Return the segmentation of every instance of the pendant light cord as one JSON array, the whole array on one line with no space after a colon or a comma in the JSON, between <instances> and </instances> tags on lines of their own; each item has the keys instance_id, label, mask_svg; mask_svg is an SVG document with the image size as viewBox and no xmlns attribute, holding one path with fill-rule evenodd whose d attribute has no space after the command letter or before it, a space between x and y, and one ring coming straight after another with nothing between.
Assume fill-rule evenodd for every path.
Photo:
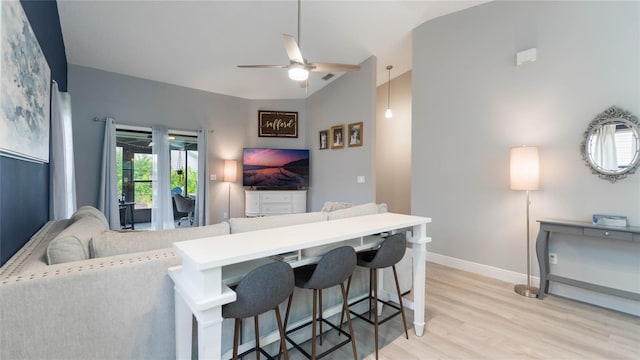
<instances>
[{"instance_id":1,"label":"pendant light cord","mask_svg":"<svg viewBox=\"0 0 640 360\"><path fill-rule=\"evenodd\" d=\"M298 47L301 48L301 27L300 23L301 17L301 0L298 0L298 19L297 30L298 34L297 35Z\"/></svg>"},{"instance_id":2,"label":"pendant light cord","mask_svg":"<svg viewBox=\"0 0 640 360\"><path fill-rule=\"evenodd\" d=\"M391 84L390 79L390 72L393 67L392 65L388 65L386 68L388 71L388 105L387 110L391 109L390 108L390 88Z\"/></svg>"},{"instance_id":3,"label":"pendant light cord","mask_svg":"<svg viewBox=\"0 0 640 360\"><path fill-rule=\"evenodd\" d=\"M389 66L387 67L388 71L388 107L386 108L390 108L390 85L391 87L390 78L390 74L391 66Z\"/></svg>"}]
</instances>

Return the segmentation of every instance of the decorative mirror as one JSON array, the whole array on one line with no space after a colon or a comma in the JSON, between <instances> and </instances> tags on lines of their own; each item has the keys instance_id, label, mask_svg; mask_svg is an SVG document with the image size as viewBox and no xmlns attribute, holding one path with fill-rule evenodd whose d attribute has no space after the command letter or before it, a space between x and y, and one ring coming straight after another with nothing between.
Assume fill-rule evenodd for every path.
<instances>
[{"instance_id":1,"label":"decorative mirror","mask_svg":"<svg viewBox=\"0 0 640 360\"><path fill-rule=\"evenodd\" d=\"M633 174L640 164L640 124L637 117L628 112L616 107L612 106L597 116L589 125L584 134L584 139L581 145L582 157L593 173L604 179L614 182L625 177L629 174Z\"/></svg>"}]
</instances>

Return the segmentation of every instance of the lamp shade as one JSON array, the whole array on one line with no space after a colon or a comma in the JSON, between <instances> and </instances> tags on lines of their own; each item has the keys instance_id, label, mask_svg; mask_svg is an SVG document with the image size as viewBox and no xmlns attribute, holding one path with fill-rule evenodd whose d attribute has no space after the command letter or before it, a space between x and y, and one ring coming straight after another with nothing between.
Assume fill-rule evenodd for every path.
<instances>
[{"instance_id":1,"label":"lamp shade","mask_svg":"<svg viewBox=\"0 0 640 360\"><path fill-rule=\"evenodd\" d=\"M513 190L537 190L539 187L539 154L538 147L521 146L511 148L510 157L510 188Z\"/></svg>"},{"instance_id":2,"label":"lamp shade","mask_svg":"<svg viewBox=\"0 0 640 360\"><path fill-rule=\"evenodd\" d=\"M235 160L225 160L224 163L224 168L223 181L226 182L236 182L237 178L237 161Z\"/></svg>"}]
</instances>

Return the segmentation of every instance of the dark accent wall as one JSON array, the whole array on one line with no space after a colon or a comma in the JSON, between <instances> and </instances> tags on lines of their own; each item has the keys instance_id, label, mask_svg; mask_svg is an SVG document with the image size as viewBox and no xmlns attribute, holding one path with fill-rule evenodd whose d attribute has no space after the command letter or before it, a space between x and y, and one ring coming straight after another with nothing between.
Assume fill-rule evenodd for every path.
<instances>
[{"instance_id":1,"label":"dark accent wall","mask_svg":"<svg viewBox=\"0 0 640 360\"><path fill-rule=\"evenodd\" d=\"M26 243L29 239L48 219L49 197L49 165L31 162L0 156L0 265L4 264L12 255ZM52 79L57 81L61 91L67 91L67 64L64 43L62 36L56 0L45 0L41 1L25 0L21 3L38 41L50 67Z\"/></svg>"},{"instance_id":2,"label":"dark accent wall","mask_svg":"<svg viewBox=\"0 0 640 360\"><path fill-rule=\"evenodd\" d=\"M20 2L24 10L42 50L46 58L51 70L51 77L58 82L60 91L67 92L67 62L64 43L62 35L57 4L56 0L21 0Z\"/></svg>"}]
</instances>

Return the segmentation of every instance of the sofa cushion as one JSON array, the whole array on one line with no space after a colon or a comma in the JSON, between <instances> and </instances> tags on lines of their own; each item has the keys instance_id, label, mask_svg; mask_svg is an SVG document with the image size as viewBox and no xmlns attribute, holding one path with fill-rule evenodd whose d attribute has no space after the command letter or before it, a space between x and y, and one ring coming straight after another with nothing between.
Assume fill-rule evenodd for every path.
<instances>
[{"instance_id":1,"label":"sofa cushion","mask_svg":"<svg viewBox=\"0 0 640 360\"><path fill-rule=\"evenodd\" d=\"M166 248L170 248L174 242L229 234L229 224L225 222L217 224L199 227L166 230L150 231L107 231L93 238L90 243L91 257L96 258Z\"/></svg>"},{"instance_id":2,"label":"sofa cushion","mask_svg":"<svg viewBox=\"0 0 640 360\"><path fill-rule=\"evenodd\" d=\"M328 219L331 220L347 218L357 216L361 216L375 214L382 212L386 212L386 205L383 207L378 205L374 203L369 203L365 204L359 205L344 209L328 212Z\"/></svg>"},{"instance_id":3,"label":"sofa cushion","mask_svg":"<svg viewBox=\"0 0 640 360\"><path fill-rule=\"evenodd\" d=\"M279 227L296 225L316 222L327 221L327 214L322 212L313 212L309 213L302 213L250 218L232 218L229 220L231 227L231 233L239 233Z\"/></svg>"},{"instance_id":4,"label":"sofa cushion","mask_svg":"<svg viewBox=\"0 0 640 360\"><path fill-rule=\"evenodd\" d=\"M88 215L79 217L66 228L57 235L49 244L46 251L48 265L84 260L90 258L89 245L89 241L94 237L108 230L108 226L100 219L92 215Z\"/></svg>"},{"instance_id":5,"label":"sofa cushion","mask_svg":"<svg viewBox=\"0 0 640 360\"><path fill-rule=\"evenodd\" d=\"M75 222L85 217L93 217L101 221L108 230L109 227L109 223L103 213L99 210L94 207L90 206L81 206L70 218L71 222Z\"/></svg>"}]
</instances>

